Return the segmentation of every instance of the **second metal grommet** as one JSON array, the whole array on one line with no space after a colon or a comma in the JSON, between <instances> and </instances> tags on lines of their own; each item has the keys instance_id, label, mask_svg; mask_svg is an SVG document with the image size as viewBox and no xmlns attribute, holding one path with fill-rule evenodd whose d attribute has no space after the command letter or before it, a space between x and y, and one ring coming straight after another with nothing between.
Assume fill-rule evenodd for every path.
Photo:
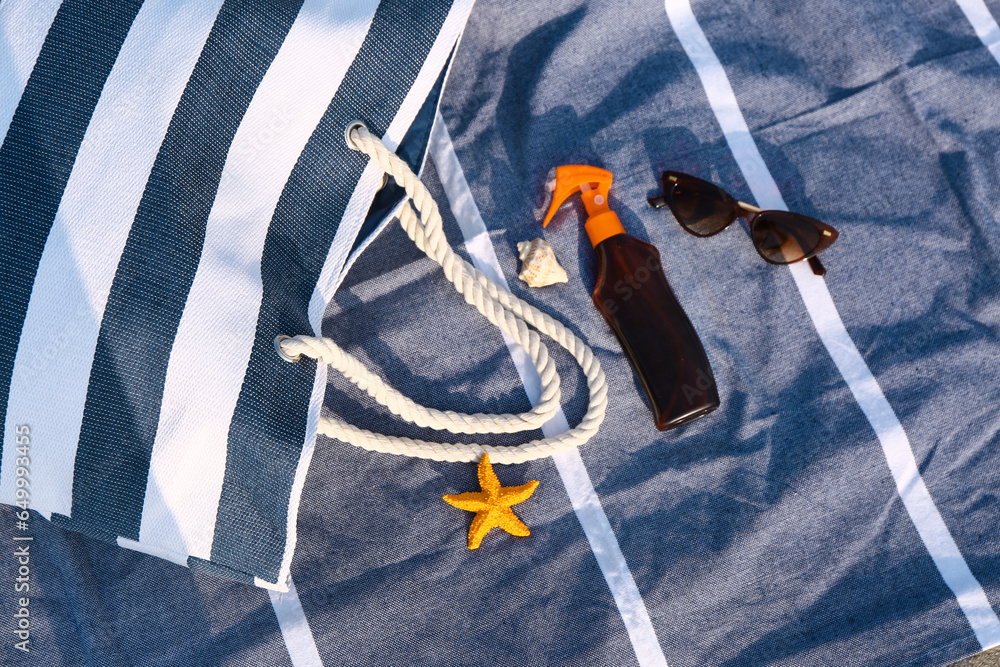
<instances>
[{"instance_id":1,"label":"second metal grommet","mask_svg":"<svg viewBox=\"0 0 1000 667\"><path fill-rule=\"evenodd\" d=\"M300 359L301 355L295 355L293 356L286 353L281 346L281 341L292 337L285 335L278 335L275 339L274 344L276 351L281 358L286 361L292 363L296 362Z\"/></svg>"}]
</instances>

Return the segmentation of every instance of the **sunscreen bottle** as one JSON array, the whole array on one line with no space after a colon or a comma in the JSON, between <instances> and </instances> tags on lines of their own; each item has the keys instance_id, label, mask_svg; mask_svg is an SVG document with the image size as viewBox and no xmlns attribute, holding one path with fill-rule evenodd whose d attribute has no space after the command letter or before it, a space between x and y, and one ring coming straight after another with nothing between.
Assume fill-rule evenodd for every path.
<instances>
[{"instance_id":1,"label":"sunscreen bottle","mask_svg":"<svg viewBox=\"0 0 1000 667\"><path fill-rule=\"evenodd\" d=\"M654 413L656 428L662 431L674 428L712 412L720 405L715 380L705 352L693 327L667 282L660 263L660 254L654 246L626 234L616 213L610 210L607 200L613 176L610 171L586 165L568 165L557 167L552 202L542 226L547 225L563 202L575 192L580 192L588 215L585 228L597 256L597 280L593 295L595 305L615 334L641 383Z\"/></svg>"}]
</instances>

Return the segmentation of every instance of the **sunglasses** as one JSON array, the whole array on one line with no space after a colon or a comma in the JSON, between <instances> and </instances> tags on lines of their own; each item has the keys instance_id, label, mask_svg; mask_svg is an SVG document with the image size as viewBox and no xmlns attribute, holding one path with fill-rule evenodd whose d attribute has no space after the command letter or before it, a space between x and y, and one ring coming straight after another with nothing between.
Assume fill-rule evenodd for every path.
<instances>
[{"instance_id":1,"label":"sunglasses","mask_svg":"<svg viewBox=\"0 0 1000 667\"><path fill-rule=\"evenodd\" d=\"M773 264L789 264L807 259L815 275L823 276L827 272L816 256L831 246L840 234L830 225L804 215L778 210L764 210L737 200L714 184L680 172L668 171L662 174L663 195L648 198L649 204L655 208L668 206L679 223L687 232L699 237L708 237L721 232L739 217L745 217L748 222L753 243L759 255L766 261Z\"/></svg>"}]
</instances>

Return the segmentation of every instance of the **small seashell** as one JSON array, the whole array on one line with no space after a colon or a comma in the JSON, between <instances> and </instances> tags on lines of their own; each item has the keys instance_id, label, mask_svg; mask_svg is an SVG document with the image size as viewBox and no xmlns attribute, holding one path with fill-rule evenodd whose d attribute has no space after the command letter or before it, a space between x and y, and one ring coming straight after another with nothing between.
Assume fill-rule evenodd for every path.
<instances>
[{"instance_id":1,"label":"small seashell","mask_svg":"<svg viewBox=\"0 0 1000 667\"><path fill-rule=\"evenodd\" d=\"M538 238L531 241L519 242L517 246L522 266L519 278L530 287L542 287L558 283L568 282L568 275L558 262L551 246L546 240Z\"/></svg>"}]
</instances>

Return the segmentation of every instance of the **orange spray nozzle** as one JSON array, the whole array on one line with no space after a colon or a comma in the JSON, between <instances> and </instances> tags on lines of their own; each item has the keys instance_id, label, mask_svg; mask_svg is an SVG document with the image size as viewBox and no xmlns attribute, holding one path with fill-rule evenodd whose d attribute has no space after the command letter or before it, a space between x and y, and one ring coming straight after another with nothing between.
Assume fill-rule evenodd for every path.
<instances>
[{"instance_id":1,"label":"orange spray nozzle","mask_svg":"<svg viewBox=\"0 0 1000 667\"><path fill-rule=\"evenodd\" d=\"M567 165L557 167L553 193L553 200L543 223L543 227L549 223L558 209L570 195L580 191L589 218L585 226L593 246L609 237L625 232L618 217L608 206L608 196L613 177L612 173L603 169L586 165Z\"/></svg>"}]
</instances>

